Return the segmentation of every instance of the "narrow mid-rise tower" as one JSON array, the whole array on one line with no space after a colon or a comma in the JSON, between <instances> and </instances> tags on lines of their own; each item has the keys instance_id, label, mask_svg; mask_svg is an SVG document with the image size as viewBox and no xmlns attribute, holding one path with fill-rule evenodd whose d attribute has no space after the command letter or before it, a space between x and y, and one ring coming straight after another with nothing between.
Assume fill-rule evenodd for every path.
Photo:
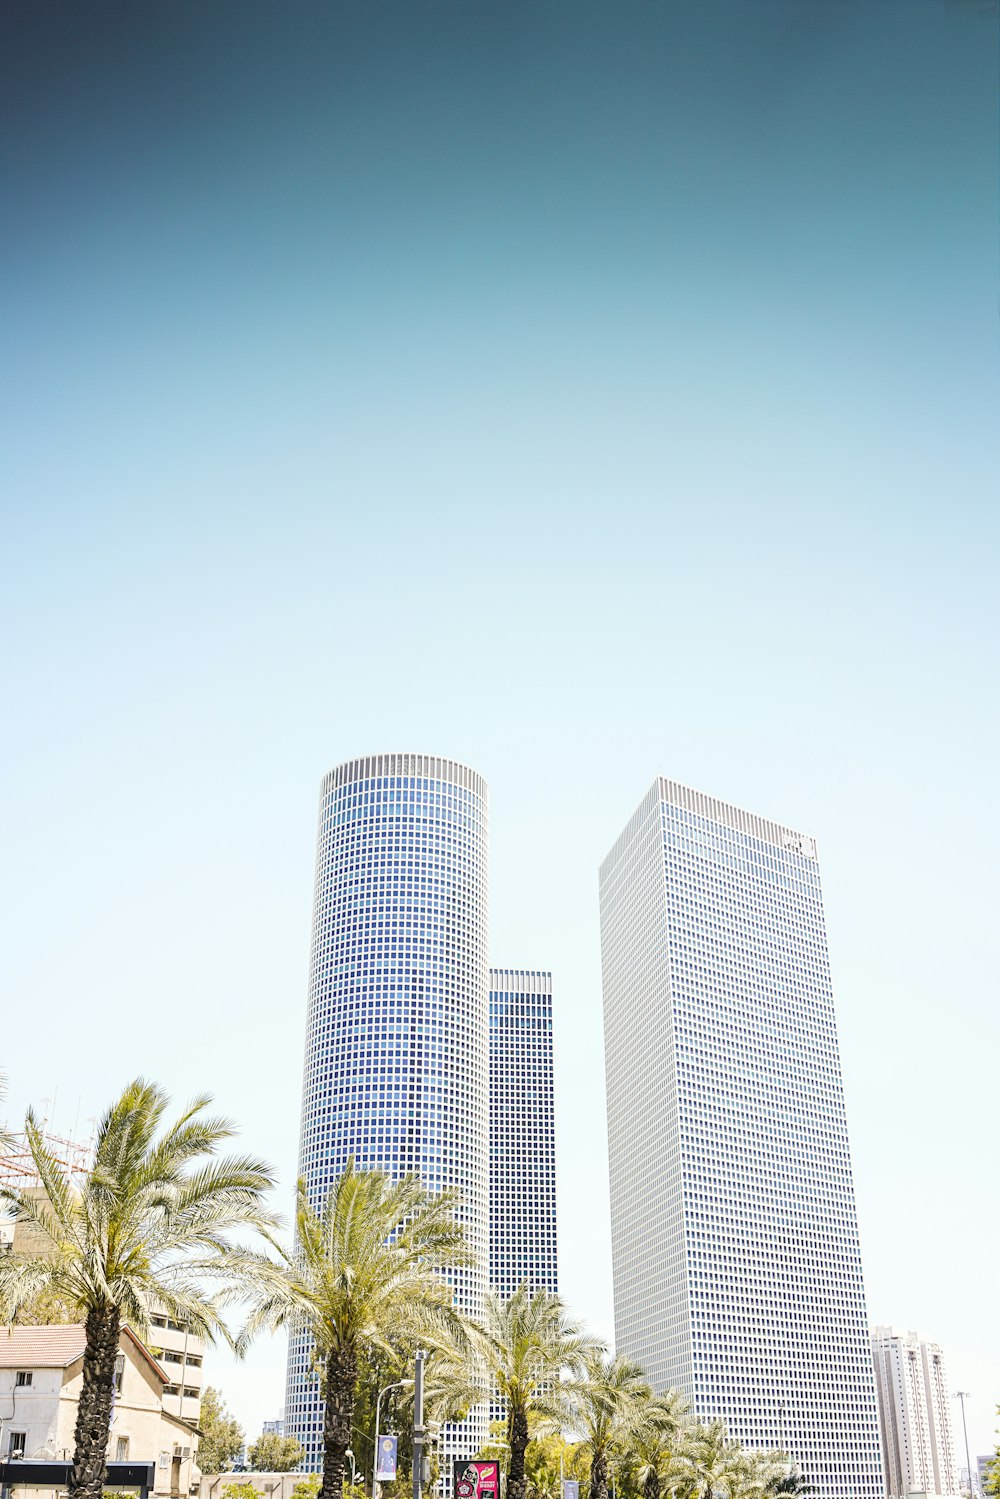
<instances>
[{"instance_id":1,"label":"narrow mid-rise tower","mask_svg":"<svg viewBox=\"0 0 1000 1499\"><path fill-rule=\"evenodd\" d=\"M506 1299L523 1281L537 1289L558 1291L557 1268L551 974L534 970L490 969L490 1015L490 1211L489 1288Z\"/></svg>"},{"instance_id":2,"label":"narrow mid-rise tower","mask_svg":"<svg viewBox=\"0 0 1000 1499\"><path fill-rule=\"evenodd\" d=\"M812 838L662 778L656 781L601 866L600 885L616 1346L642 1363L656 1387L682 1389L701 1418L724 1418L732 1435L751 1448L786 1450L823 1499L881 1499L883 1488L874 1384L818 861Z\"/></svg>"}]
</instances>

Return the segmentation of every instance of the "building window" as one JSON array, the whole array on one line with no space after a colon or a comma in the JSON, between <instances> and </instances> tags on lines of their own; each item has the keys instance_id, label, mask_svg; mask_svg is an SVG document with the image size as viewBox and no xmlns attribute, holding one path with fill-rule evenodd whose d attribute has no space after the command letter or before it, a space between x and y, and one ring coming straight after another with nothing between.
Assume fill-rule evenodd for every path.
<instances>
[{"instance_id":1,"label":"building window","mask_svg":"<svg viewBox=\"0 0 1000 1499\"><path fill-rule=\"evenodd\" d=\"M125 1361L124 1354L120 1353L116 1356L114 1376L114 1387L116 1394L121 1394Z\"/></svg>"},{"instance_id":2,"label":"building window","mask_svg":"<svg viewBox=\"0 0 1000 1499\"><path fill-rule=\"evenodd\" d=\"M117 1438L115 1459L118 1463L127 1461L128 1455L129 1438L125 1435Z\"/></svg>"},{"instance_id":3,"label":"building window","mask_svg":"<svg viewBox=\"0 0 1000 1499\"><path fill-rule=\"evenodd\" d=\"M32 1385L32 1371L18 1370L15 1375L15 1386L19 1388Z\"/></svg>"},{"instance_id":4,"label":"building window","mask_svg":"<svg viewBox=\"0 0 1000 1499\"><path fill-rule=\"evenodd\" d=\"M19 1459L24 1457L26 1440L26 1432L21 1432L11 1431L9 1443L8 1454L11 1459Z\"/></svg>"}]
</instances>

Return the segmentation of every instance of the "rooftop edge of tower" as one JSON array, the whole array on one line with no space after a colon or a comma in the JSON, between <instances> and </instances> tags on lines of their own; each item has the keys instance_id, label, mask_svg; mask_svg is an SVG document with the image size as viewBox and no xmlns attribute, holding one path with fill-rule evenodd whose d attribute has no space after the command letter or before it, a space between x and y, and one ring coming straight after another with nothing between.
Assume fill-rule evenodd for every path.
<instances>
[{"instance_id":1,"label":"rooftop edge of tower","mask_svg":"<svg viewBox=\"0 0 1000 1499\"><path fill-rule=\"evenodd\" d=\"M797 853L816 861L818 856L815 838L659 775L655 780L601 864L600 873L602 880L606 871L617 861L627 843L634 834L636 821L647 812L651 802L664 802L768 843L786 852Z\"/></svg>"},{"instance_id":2,"label":"rooftop edge of tower","mask_svg":"<svg viewBox=\"0 0 1000 1499\"><path fill-rule=\"evenodd\" d=\"M392 752L352 758L334 767L322 778L321 789L324 794L336 787L375 777L392 776L414 776L447 781L473 793L486 802L488 798L488 784L482 775L463 763L443 757L416 752Z\"/></svg>"}]
</instances>

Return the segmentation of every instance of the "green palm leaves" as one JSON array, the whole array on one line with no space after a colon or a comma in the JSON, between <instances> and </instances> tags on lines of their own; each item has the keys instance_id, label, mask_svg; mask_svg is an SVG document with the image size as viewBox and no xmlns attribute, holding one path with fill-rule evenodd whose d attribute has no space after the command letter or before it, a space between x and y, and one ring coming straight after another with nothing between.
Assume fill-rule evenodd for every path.
<instances>
[{"instance_id":1,"label":"green palm leaves","mask_svg":"<svg viewBox=\"0 0 1000 1499\"><path fill-rule=\"evenodd\" d=\"M72 1188L30 1110L25 1134L40 1185L25 1190L0 1186L0 1209L13 1213L32 1250L0 1258L0 1325L26 1317L47 1297L86 1324L86 1344L70 1499L101 1499L119 1340L123 1321L145 1334L153 1303L203 1337L231 1340L225 1313L236 1300L250 1303L249 1319L234 1346L241 1352L257 1332L285 1328L310 1338L325 1400L322 1499L342 1499L345 1455L351 1442L360 1367L398 1367L420 1345L427 1351L428 1412L441 1421L490 1398L502 1403L507 1417L508 1499L527 1499L525 1452L531 1437L573 1430L589 1470L588 1499L606 1499L614 1464L622 1487L643 1499L760 1499L769 1494L806 1491L779 1453L746 1453L719 1422L694 1424L677 1392L654 1395L640 1367L623 1356L611 1357L570 1318L560 1297L522 1284L510 1298L487 1297L482 1326L471 1323L456 1307L448 1272L475 1263L462 1226L462 1205L454 1193L430 1194L413 1175L395 1181L384 1173L346 1168L318 1210L299 1183L294 1254L281 1249L266 1198L273 1185L268 1166L251 1156L221 1152L234 1127L209 1112L210 1098L198 1097L173 1123L166 1124L167 1095L153 1083L137 1078L101 1119L92 1170L81 1186ZM540 1476L533 1499L555 1499L555 1473ZM248 1232L264 1236L264 1250L245 1242Z\"/></svg>"},{"instance_id":2,"label":"green palm leaves","mask_svg":"<svg viewBox=\"0 0 1000 1499\"><path fill-rule=\"evenodd\" d=\"M37 1251L0 1260L0 1323L11 1323L42 1293L52 1293L85 1322L87 1337L70 1493L73 1499L97 1499L102 1490L118 1340L123 1320L145 1333L153 1301L202 1337L229 1336L222 1309L245 1288L231 1234L249 1229L271 1234L277 1222L263 1203L274 1182L266 1164L245 1155L217 1156L218 1148L235 1133L229 1121L208 1115L209 1097L199 1097L172 1125L162 1129L168 1098L158 1086L137 1078L108 1110L99 1125L92 1171L79 1190L70 1187L30 1109L24 1130L41 1189L0 1188L0 1201L30 1235Z\"/></svg>"},{"instance_id":3,"label":"green palm leaves","mask_svg":"<svg viewBox=\"0 0 1000 1499\"><path fill-rule=\"evenodd\" d=\"M507 1301L494 1295L487 1297L484 1326L484 1358L490 1383L507 1412L507 1441L510 1449L507 1487L508 1499L524 1499L525 1486L524 1456L531 1428L558 1427L569 1415L561 1380L564 1372L582 1368L583 1359L595 1346L568 1316L558 1296L522 1284Z\"/></svg>"},{"instance_id":4,"label":"green palm leaves","mask_svg":"<svg viewBox=\"0 0 1000 1499\"><path fill-rule=\"evenodd\" d=\"M242 1154L215 1158L220 1144L235 1134L228 1120L208 1116L209 1097L200 1097L157 1138L168 1102L163 1090L139 1078L128 1087L100 1121L92 1171L80 1189L70 1188L30 1109L26 1121L26 1137L42 1191L0 1187L0 1200L30 1231L39 1253L0 1262L0 1321L13 1322L29 1299L43 1289L52 1289L82 1317L112 1307L141 1331L148 1329L148 1308L154 1299L203 1337L228 1336L221 1309L239 1288L233 1274L233 1230L255 1229L270 1234L277 1223L264 1201L274 1182L267 1164ZM204 1289L206 1282L216 1287L214 1295Z\"/></svg>"},{"instance_id":5,"label":"green palm leaves","mask_svg":"<svg viewBox=\"0 0 1000 1499\"><path fill-rule=\"evenodd\" d=\"M360 1356L393 1355L401 1342L418 1340L439 1355L439 1366L446 1371L470 1352L469 1328L453 1304L453 1292L440 1271L474 1263L459 1217L459 1202L453 1193L430 1194L413 1175L394 1181L382 1172L356 1172L352 1160L336 1183L320 1213L313 1211L303 1183L298 1186L296 1253L276 1265L264 1256L244 1258L244 1269L258 1280L259 1298L241 1338L241 1347L259 1330L284 1327L309 1333L325 1388L323 1499L342 1499L344 1455L350 1446Z\"/></svg>"}]
</instances>

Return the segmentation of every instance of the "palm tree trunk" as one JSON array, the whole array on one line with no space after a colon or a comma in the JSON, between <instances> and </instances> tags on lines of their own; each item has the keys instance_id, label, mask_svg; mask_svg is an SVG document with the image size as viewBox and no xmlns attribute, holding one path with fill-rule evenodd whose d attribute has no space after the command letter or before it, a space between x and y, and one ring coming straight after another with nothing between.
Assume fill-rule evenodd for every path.
<instances>
[{"instance_id":1,"label":"palm tree trunk","mask_svg":"<svg viewBox=\"0 0 1000 1499\"><path fill-rule=\"evenodd\" d=\"M525 1462L525 1453L529 1438L528 1426L526 1413L523 1407L518 1406L511 1409L508 1421L508 1441L510 1452L506 1490L508 1499L525 1499L526 1491Z\"/></svg>"},{"instance_id":2,"label":"palm tree trunk","mask_svg":"<svg viewBox=\"0 0 1000 1499\"><path fill-rule=\"evenodd\" d=\"M593 1453L591 1465L589 1499L608 1499L608 1475L607 1456L605 1452L599 1449Z\"/></svg>"},{"instance_id":3,"label":"palm tree trunk","mask_svg":"<svg viewBox=\"0 0 1000 1499\"><path fill-rule=\"evenodd\" d=\"M326 1371L326 1394L323 1439L323 1472L319 1499L342 1499L345 1452L350 1448L358 1371L356 1348L352 1347L334 1349L328 1356Z\"/></svg>"},{"instance_id":4,"label":"palm tree trunk","mask_svg":"<svg viewBox=\"0 0 1000 1499\"><path fill-rule=\"evenodd\" d=\"M89 1310L86 1322L86 1343L75 1433L74 1459L68 1485L69 1499L102 1499L114 1398L115 1367L120 1333L120 1314L117 1306L107 1305Z\"/></svg>"},{"instance_id":5,"label":"palm tree trunk","mask_svg":"<svg viewBox=\"0 0 1000 1499\"><path fill-rule=\"evenodd\" d=\"M660 1499L660 1475L655 1465L651 1462L647 1468L646 1474L643 1485L643 1499Z\"/></svg>"}]
</instances>

